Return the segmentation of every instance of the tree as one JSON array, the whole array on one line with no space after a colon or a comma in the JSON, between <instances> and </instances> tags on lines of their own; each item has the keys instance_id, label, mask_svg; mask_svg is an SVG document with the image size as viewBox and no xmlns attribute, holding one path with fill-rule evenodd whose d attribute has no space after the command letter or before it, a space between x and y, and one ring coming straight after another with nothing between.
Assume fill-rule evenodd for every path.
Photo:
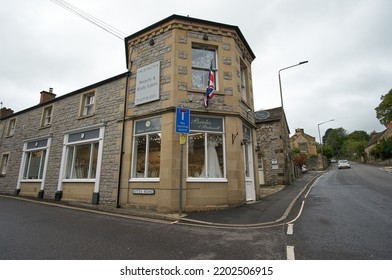
<instances>
[{"instance_id":1,"label":"tree","mask_svg":"<svg viewBox=\"0 0 392 280\"><path fill-rule=\"evenodd\" d=\"M328 134L325 140L326 141L326 145L330 146L332 148L334 155L338 156L341 154L341 150L344 142L346 140L347 134L346 130L342 128L339 128L335 129L330 129L328 132Z\"/></svg>"},{"instance_id":2,"label":"tree","mask_svg":"<svg viewBox=\"0 0 392 280\"><path fill-rule=\"evenodd\" d=\"M380 123L384 125L385 127L390 122L392 122L392 88L386 95L382 95L380 99L381 99L379 106L375 108L376 112L376 116Z\"/></svg>"}]
</instances>

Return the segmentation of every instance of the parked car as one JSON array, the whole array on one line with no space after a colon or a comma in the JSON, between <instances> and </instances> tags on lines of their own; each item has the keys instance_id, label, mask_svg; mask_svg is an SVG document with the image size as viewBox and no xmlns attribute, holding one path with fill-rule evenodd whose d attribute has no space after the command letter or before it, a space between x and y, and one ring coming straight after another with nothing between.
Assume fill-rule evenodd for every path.
<instances>
[{"instance_id":1,"label":"parked car","mask_svg":"<svg viewBox=\"0 0 392 280\"><path fill-rule=\"evenodd\" d=\"M350 168L350 164L348 160L339 160L338 163L338 169L349 168Z\"/></svg>"},{"instance_id":2,"label":"parked car","mask_svg":"<svg viewBox=\"0 0 392 280\"><path fill-rule=\"evenodd\" d=\"M307 168L306 165L302 165L302 168L301 166L302 173L306 173L307 172Z\"/></svg>"},{"instance_id":3,"label":"parked car","mask_svg":"<svg viewBox=\"0 0 392 280\"><path fill-rule=\"evenodd\" d=\"M337 159L331 159L331 163L336 163L337 161Z\"/></svg>"}]
</instances>

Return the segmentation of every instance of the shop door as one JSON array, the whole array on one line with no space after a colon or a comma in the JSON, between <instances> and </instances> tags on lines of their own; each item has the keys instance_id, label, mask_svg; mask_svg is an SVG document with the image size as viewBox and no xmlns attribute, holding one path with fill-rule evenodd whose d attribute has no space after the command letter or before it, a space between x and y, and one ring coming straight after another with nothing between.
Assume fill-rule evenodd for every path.
<instances>
[{"instance_id":1,"label":"shop door","mask_svg":"<svg viewBox=\"0 0 392 280\"><path fill-rule=\"evenodd\" d=\"M258 167L259 183L260 185L264 185L265 183L264 175L263 160L262 155L259 154L258 157Z\"/></svg>"},{"instance_id":2,"label":"shop door","mask_svg":"<svg viewBox=\"0 0 392 280\"><path fill-rule=\"evenodd\" d=\"M247 143L243 145L244 149L245 165L245 173L246 193L246 200L248 201L252 201L256 200L255 188L254 183L254 173L253 166L252 145L249 143Z\"/></svg>"}]
</instances>

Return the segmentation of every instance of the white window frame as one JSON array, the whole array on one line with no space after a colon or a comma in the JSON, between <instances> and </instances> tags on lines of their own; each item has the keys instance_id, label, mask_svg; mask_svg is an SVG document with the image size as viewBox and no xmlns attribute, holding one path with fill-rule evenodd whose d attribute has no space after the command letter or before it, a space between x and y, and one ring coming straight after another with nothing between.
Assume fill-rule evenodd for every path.
<instances>
[{"instance_id":1,"label":"white window frame","mask_svg":"<svg viewBox=\"0 0 392 280\"><path fill-rule=\"evenodd\" d=\"M94 183L94 192L97 193L99 192L101 175L101 171L103 154L103 150L105 127L103 123L91 126L65 132L63 144L63 149L61 162L59 179L57 189L58 193L59 192L63 191L63 184L69 182L79 182L81 183L86 182L90 182ZM95 179L66 179L65 177L67 158L67 146L70 145L93 142L94 140L98 140L99 143L97 160L96 173ZM99 129L99 136L93 139L74 141L70 142L69 139L71 134L80 133L87 132L95 129Z\"/></svg>"},{"instance_id":2,"label":"white window frame","mask_svg":"<svg viewBox=\"0 0 392 280\"><path fill-rule=\"evenodd\" d=\"M94 114L95 112L95 92L88 92L90 93L83 94L82 97L82 102L81 115L82 117L86 116L90 116Z\"/></svg>"},{"instance_id":3,"label":"white window frame","mask_svg":"<svg viewBox=\"0 0 392 280\"><path fill-rule=\"evenodd\" d=\"M155 117L153 118L143 119L135 121L134 127L135 126L133 138L133 142L132 153L133 154L131 168L131 177L128 182L158 182L160 181L160 177L148 177L149 145L149 135L155 134L162 135L161 133L162 129L162 119L161 117ZM145 155L144 172L143 177L137 177L135 173L137 157L137 151L136 138L142 136L146 136L146 148ZM137 133L136 130L136 126L138 122L149 122L149 120L153 120L154 119L160 119L161 125L161 127L157 130L152 130L145 133ZM161 168L161 164L159 164L159 168ZM162 150L159 151L162 152Z\"/></svg>"},{"instance_id":4,"label":"white window frame","mask_svg":"<svg viewBox=\"0 0 392 280\"><path fill-rule=\"evenodd\" d=\"M52 122L53 110L53 106L48 106L43 108L43 113L42 117L41 126L42 127L50 126Z\"/></svg>"},{"instance_id":5,"label":"white window frame","mask_svg":"<svg viewBox=\"0 0 392 280\"><path fill-rule=\"evenodd\" d=\"M5 153L3 154L2 155L1 160L0 173L1 171L0 176L5 176L7 174L9 162L9 153Z\"/></svg>"},{"instance_id":6,"label":"white window frame","mask_svg":"<svg viewBox=\"0 0 392 280\"><path fill-rule=\"evenodd\" d=\"M17 185L17 190L20 190L21 186L21 183L26 182L40 182L40 191L44 190L45 183L49 157L50 153L51 137L46 138L32 139L28 140L24 143L23 150L23 154L21 162L19 171L19 175ZM44 164L40 178L34 179L24 179L25 170L26 162L28 159L28 154L35 151L45 151L45 158L43 162L41 161L40 165ZM47 141L45 146L43 143L42 141Z\"/></svg>"},{"instance_id":7,"label":"white window frame","mask_svg":"<svg viewBox=\"0 0 392 280\"><path fill-rule=\"evenodd\" d=\"M193 65L193 60L190 61L192 61L191 72L191 84L192 90L200 90L205 91L208 85L209 74L210 68L210 64L206 65L205 67L197 66ZM198 45L196 44L192 46L192 52L194 50L193 49L206 50L204 51L214 52L214 57L212 61L213 66L214 80L214 85L215 91L219 91L218 84L218 71L217 64L218 66L217 59L217 48L213 46L208 46ZM193 71L195 70L204 71L205 73L204 77L207 79L202 83L201 87L194 87L193 82Z\"/></svg>"},{"instance_id":8,"label":"white window frame","mask_svg":"<svg viewBox=\"0 0 392 280\"><path fill-rule=\"evenodd\" d=\"M243 61L241 61L240 64L240 82L241 98L246 102L248 102L248 82L247 67Z\"/></svg>"},{"instance_id":9,"label":"white window frame","mask_svg":"<svg viewBox=\"0 0 392 280\"><path fill-rule=\"evenodd\" d=\"M15 134L16 126L16 118L11 118L13 119L10 119L8 123L7 134L6 136L9 137L14 135Z\"/></svg>"},{"instance_id":10,"label":"white window frame","mask_svg":"<svg viewBox=\"0 0 392 280\"><path fill-rule=\"evenodd\" d=\"M195 130L190 130L190 134L195 133L204 133L204 159L207 159L208 155L208 135L218 135L222 136L223 163L222 178L196 177L189 177L188 171L189 169L189 156L188 158L189 150L189 136L187 140L186 164L187 182L227 182L227 174L226 153L226 149L225 126L225 119L222 117L212 117L208 116L209 118L222 119L222 131ZM190 117L198 117L194 115ZM207 117L207 116L203 115L202 117ZM206 167L208 169L208 162Z\"/></svg>"}]
</instances>

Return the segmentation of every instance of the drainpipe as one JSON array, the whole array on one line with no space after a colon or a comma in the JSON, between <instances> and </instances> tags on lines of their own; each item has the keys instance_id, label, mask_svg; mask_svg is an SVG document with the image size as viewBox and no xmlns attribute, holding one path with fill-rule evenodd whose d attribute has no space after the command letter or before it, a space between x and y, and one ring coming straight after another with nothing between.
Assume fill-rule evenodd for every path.
<instances>
[{"instance_id":1,"label":"drainpipe","mask_svg":"<svg viewBox=\"0 0 392 280\"><path fill-rule=\"evenodd\" d=\"M126 79L125 92L123 108L122 127L121 139L120 158L119 168L117 192L116 204L116 208L120 208L120 190L121 184L122 168L124 144L125 126L126 111L127 107L127 103L128 87L129 77L131 74L131 72L127 70L126 75Z\"/></svg>"}]
</instances>

